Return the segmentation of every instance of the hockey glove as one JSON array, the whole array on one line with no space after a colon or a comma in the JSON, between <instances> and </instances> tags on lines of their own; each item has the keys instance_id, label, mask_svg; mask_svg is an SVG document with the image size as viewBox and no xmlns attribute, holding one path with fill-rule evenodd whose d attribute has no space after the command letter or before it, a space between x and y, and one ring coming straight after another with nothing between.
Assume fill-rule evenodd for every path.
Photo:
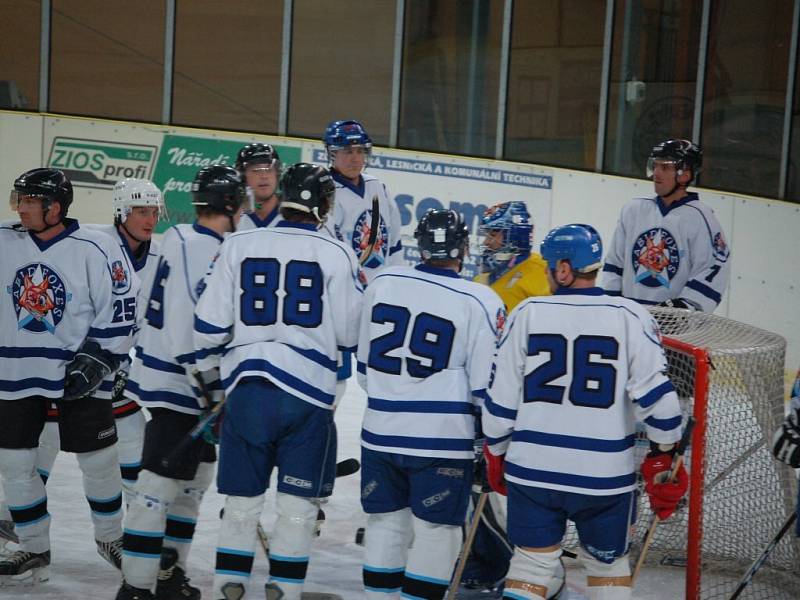
<instances>
[{"instance_id":1,"label":"hockey glove","mask_svg":"<svg viewBox=\"0 0 800 600\"><path fill-rule=\"evenodd\" d=\"M105 377L118 368L118 362L110 352L102 349L98 343L92 340L86 340L73 359L66 367L64 395L62 400L69 401L88 396L97 389Z\"/></svg>"},{"instance_id":2,"label":"hockey glove","mask_svg":"<svg viewBox=\"0 0 800 600\"><path fill-rule=\"evenodd\" d=\"M696 310L698 308L692 303L681 298L675 298L666 300L657 305L660 307L675 308L681 309Z\"/></svg>"},{"instance_id":3,"label":"hockey glove","mask_svg":"<svg viewBox=\"0 0 800 600\"><path fill-rule=\"evenodd\" d=\"M505 496L507 495L507 488L504 479L504 471L505 453L498 456L492 454L487 443L484 446L484 455L486 459L486 474L488 482L492 490Z\"/></svg>"},{"instance_id":4,"label":"hockey glove","mask_svg":"<svg viewBox=\"0 0 800 600\"><path fill-rule=\"evenodd\" d=\"M796 409L789 414L784 422L775 433L773 440L773 444L772 451L776 458L781 461L794 468L800 468L800 409Z\"/></svg>"},{"instance_id":5,"label":"hockey glove","mask_svg":"<svg viewBox=\"0 0 800 600\"><path fill-rule=\"evenodd\" d=\"M673 483L668 481L673 465L673 456L669 453L650 453L642 464L641 473L645 483L645 490L649 497L652 510L661 520L665 520L675 511L680 500L686 493L688 486L688 475L682 463L677 472Z\"/></svg>"}]
</instances>

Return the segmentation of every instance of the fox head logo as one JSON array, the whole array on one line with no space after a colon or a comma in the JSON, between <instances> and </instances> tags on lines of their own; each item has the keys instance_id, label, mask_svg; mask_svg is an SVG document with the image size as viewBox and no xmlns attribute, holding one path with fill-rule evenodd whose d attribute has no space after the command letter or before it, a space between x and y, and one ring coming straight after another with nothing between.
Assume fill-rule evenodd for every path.
<instances>
[{"instance_id":1,"label":"fox head logo","mask_svg":"<svg viewBox=\"0 0 800 600\"><path fill-rule=\"evenodd\" d=\"M640 234L634 243L630 258L634 273L635 282L640 283L648 287L662 287L669 288L671 281L677 273L680 265L680 253L675 239L669 231L660 227L655 227Z\"/></svg>"},{"instance_id":2,"label":"fox head logo","mask_svg":"<svg viewBox=\"0 0 800 600\"><path fill-rule=\"evenodd\" d=\"M71 300L72 295L68 292L62 279L51 267L43 263L32 263L17 270L11 285L6 286L6 290L12 297L18 325L18 330L24 330L34 333L48 332L53 333L64 316L67 303Z\"/></svg>"}]
</instances>

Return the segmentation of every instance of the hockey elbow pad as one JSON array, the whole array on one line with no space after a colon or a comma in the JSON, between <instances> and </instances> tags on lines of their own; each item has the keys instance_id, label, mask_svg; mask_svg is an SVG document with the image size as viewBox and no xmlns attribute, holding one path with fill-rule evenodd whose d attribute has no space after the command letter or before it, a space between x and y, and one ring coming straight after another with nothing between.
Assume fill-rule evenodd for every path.
<instances>
[{"instance_id":1,"label":"hockey elbow pad","mask_svg":"<svg viewBox=\"0 0 800 600\"><path fill-rule=\"evenodd\" d=\"M97 389L105 377L118 368L118 362L110 352L102 349L98 343L92 340L87 340L78 351L72 361L67 365L65 375L65 384L63 400L68 401L88 396Z\"/></svg>"}]
</instances>

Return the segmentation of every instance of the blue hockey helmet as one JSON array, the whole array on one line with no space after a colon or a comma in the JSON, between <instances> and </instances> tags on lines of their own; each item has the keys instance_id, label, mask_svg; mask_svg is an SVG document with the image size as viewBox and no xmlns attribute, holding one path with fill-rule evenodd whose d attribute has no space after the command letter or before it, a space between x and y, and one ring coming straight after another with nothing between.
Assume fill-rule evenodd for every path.
<instances>
[{"instance_id":1,"label":"blue hockey helmet","mask_svg":"<svg viewBox=\"0 0 800 600\"><path fill-rule=\"evenodd\" d=\"M360 146L364 147L367 153L371 151L373 142L360 122L353 120L338 120L330 123L326 129L322 140L326 148L328 155L328 159L332 161L332 152L334 152L348 146Z\"/></svg>"},{"instance_id":2,"label":"blue hockey helmet","mask_svg":"<svg viewBox=\"0 0 800 600\"><path fill-rule=\"evenodd\" d=\"M462 258L466 252L469 242L469 229L461 215L454 210L446 209L430 209L421 218L414 233L423 261L434 259L442 260Z\"/></svg>"},{"instance_id":3,"label":"blue hockey helmet","mask_svg":"<svg viewBox=\"0 0 800 600\"><path fill-rule=\"evenodd\" d=\"M595 228L586 224L569 224L552 229L544 239L541 245L541 254L551 270L556 269L559 260L567 260L574 271L581 273L588 273L599 269L602 261L602 242L599 234Z\"/></svg>"}]
</instances>

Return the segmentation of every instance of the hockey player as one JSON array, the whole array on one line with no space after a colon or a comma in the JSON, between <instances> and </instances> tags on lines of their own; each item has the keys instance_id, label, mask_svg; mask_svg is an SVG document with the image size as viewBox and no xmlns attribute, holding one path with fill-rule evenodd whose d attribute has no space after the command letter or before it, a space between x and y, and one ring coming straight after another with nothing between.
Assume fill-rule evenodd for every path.
<instances>
[{"instance_id":1,"label":"hockey player","mask_svg":"<svg viewBox=\"0 0 800 600\"><path fill-rule=\"evenodd\" d=\"M653 147L648 160L647 177L653 179L656 197L635 199L623 207L604 267L603 287L608 295L621 295L641 303L713 312L722 299L730 274L730 251L723 232L712 209L700 201L696 192L687 192L687 187L697 175L702 163L702 152L698 146L687 140L667 140Z\"/></svg>"},{"instance_id":2,"label":"hockey player","mask_svg":"<svg viewBox=\"0 0 800 600\"><path fill-rule=\"evenodd\" d=\"M461 546L461 526L465 519L473 475L475 416L487 388L497 336L506 315L501 300L490 288L458 277L468 245L468 229L460 215L450 209L426 212L415 232L423 262L415 267L398 266L385 269L375 277L366 292L358 350L358 370L369 399L362 426L362 506L368 517L365 535L364 584L367 598L383 599L395 597L443 599Z\"/></svg>"},{"instance_id":3,"label":"hockey player","mask_svg":"<svg viewBox=\"0 0 800 600\"><path fill-rule=\"evenodd\" d=\"M549 266L548 277L554 296L523 300L512 313L504 337L499 341L494 373L482 417L487 444L488 479L494 490L508 493L508 534L515 548L502 597L522 600L556 598L565 585L560 546L568 518L575 522L581 543L579 556L586 569L589 599L617 600L631 598L628 533L635 505L634 420L644 421L652 450L641 467L653 508L662 519L671 515L689 482L682 466L677 483L659 483L671 468L672 453L681 433L681 414L677 396L665 373L667 365L656 322L645 309L630 299L609 297L594 284L601 264L602 248L600 237L592 226L572 224L553 229L542 242L541 253Z\"/></svg>"},{"instance_id":4,"label":"hockey player","mask_svg":"<svg viewBox=\"0 0 800 600\"><path fill-rule=\"evenodd\" d=\"M134 325L134 315L115 314L115 302L129 295L135 274L127 271L120 248L107 235L80 227L77 221L66 216L73 197L71 183L60 170L44 168L27 171L15 180L13 193L21 223L0 228L0 274L7 292L0 299L0 353L4 359L0 383L0 466L7 501L21 548L0 562L0 576L35 575L50 563L49 518L45 485L35 469L36 449L50 402L56 401L59 409L58 423L62 450L76 453L91 511L99 553L110 562L118 565L121 542L121 481L117 462L116 435L111 402L94 396L102 380L113 373L130 348L130 333Z\"/></svg>"},{"instance_id":5,"label":"hockey player","mask_svg":"<svg viewBox=\"0 0 800 600\"><path fill-rule=\"evenodd\" d=\"M246 184L248 195L252 203L252 210L243 214L238 226L238 230L243 230L263 227L274 226L278 221L278 212L279 198L277 194L278 184L281 172L281 163L278 153L270 144L258 143L252 143L241 148L238 153L235 165Z\"/></svg>"},{"instance_id":6,"label":"hockey player","mask_svg":"<svg viewBox=\"0 0 800 600\"><path fill-rule=\"evenodd\" d=\"M773 454L780 460L795 469L800 468L800 372L799 370L792 389L792 395L789 408L789 412L784 422L775 433L773 440ZM796 523L796 535L800 538L800 485L798 492L797 510L798 516Z\"/></svg>"},{"instance_id":7,"label":"hockey player","mask_svg":"<svg viewBox=\"0 0 800 600\"><path fill-rule=\"evenodd\" d=\"M333 418L337 349L356 346L363 291L360 269L354 253L347 245L318 230L332 210L334 183L327 168L301 162L288 168L281 180L281 221L274 227L238 232L223 243L195 312L195 343L199 369L206 372L219 367L227 398L226 411L221 430L218 490L227 496L219 536L212 598L240 598L252 568L257 526L272 469L277 467L276 521L269 548L270 572L267 599L299 600L306 574L320 498L332 494L336 454L336 431Z\"/></svg>"},{"instance_id":8,"label":"hockey player","mask_svg":"<svg viewBox=\"0 0 800 600\"><path fill-rule=\"evenodd\" d=\"M524 202L511 201L498 204L489 208L482 217L481 232L484 236L481 272L474 280L491 286L504 302L507 311L512 311L518 303L530 297L550 295L550 290L546 275L547 265L539 254L532 251L533 224ZM492 492L481 514L481 518L462 578L462 587L459 591L459 597L466 597L471 594L478 598L500 597L502 581L508 569L512 548L506 536L506 500L503 495ZM478 496L473 492L473 505L477 504Z\"/></svg>"},{"instance_id":9,"label":"hockey player","mask_svg":"<svg viewBox=\"0 0 800 600\"><path fill-rule=\"evenodd\" d=\"M200 438L179 457L168 458L173 449L196 423L200 414L209 408L193 384L194 349L192 336L193 308L203 290L203 277L222 243L224 235L235 230L245 196L241 177L235 169L222 165L213 165L199 170L192 184L192 201L198 217L194 224L177 224L165 232L126 391L127 398L148 408L152 417L146 427L141 473L125 519L122 569L124 580L116 596L117 600L141 600L154 597L159 600L200 599L200 590L189 585L185 576L186 564L201 500L213 477L216 455L215 446Z\"/></svg>"},{"instance_id":10,"label":"hockey player","mask_svg":"<svg viewBox=\"0 0 800 600\"><path fill-rule=\"evenodd\" d=\"M161 192L151 181L139 179L123 179L114 186L113 197L114 225L85 225L86 229L98 230L111 237L119 245L126 260L125 269L136 273L137 277L129 295L114 301L114 318L136 314L137 322L143 317L141 290L145 281L149 281L155 268L157 245L151 238L155 227L164 210L164 205ZM133 486L139 473L145 423L145 419L138 404L123 396L129 361L125 360L120 366L119 370L105 379L95 393L96 397L113 400L113 408L116 421L118 441L117 446L125 503L129 504ZM58 422L58 407L53 403L48 412L47 422L40 438L37 453L37 470L45 482L50 475L59 449ZM137 331L132 332L134 344Z\"/></svg>"}]
</instances>

